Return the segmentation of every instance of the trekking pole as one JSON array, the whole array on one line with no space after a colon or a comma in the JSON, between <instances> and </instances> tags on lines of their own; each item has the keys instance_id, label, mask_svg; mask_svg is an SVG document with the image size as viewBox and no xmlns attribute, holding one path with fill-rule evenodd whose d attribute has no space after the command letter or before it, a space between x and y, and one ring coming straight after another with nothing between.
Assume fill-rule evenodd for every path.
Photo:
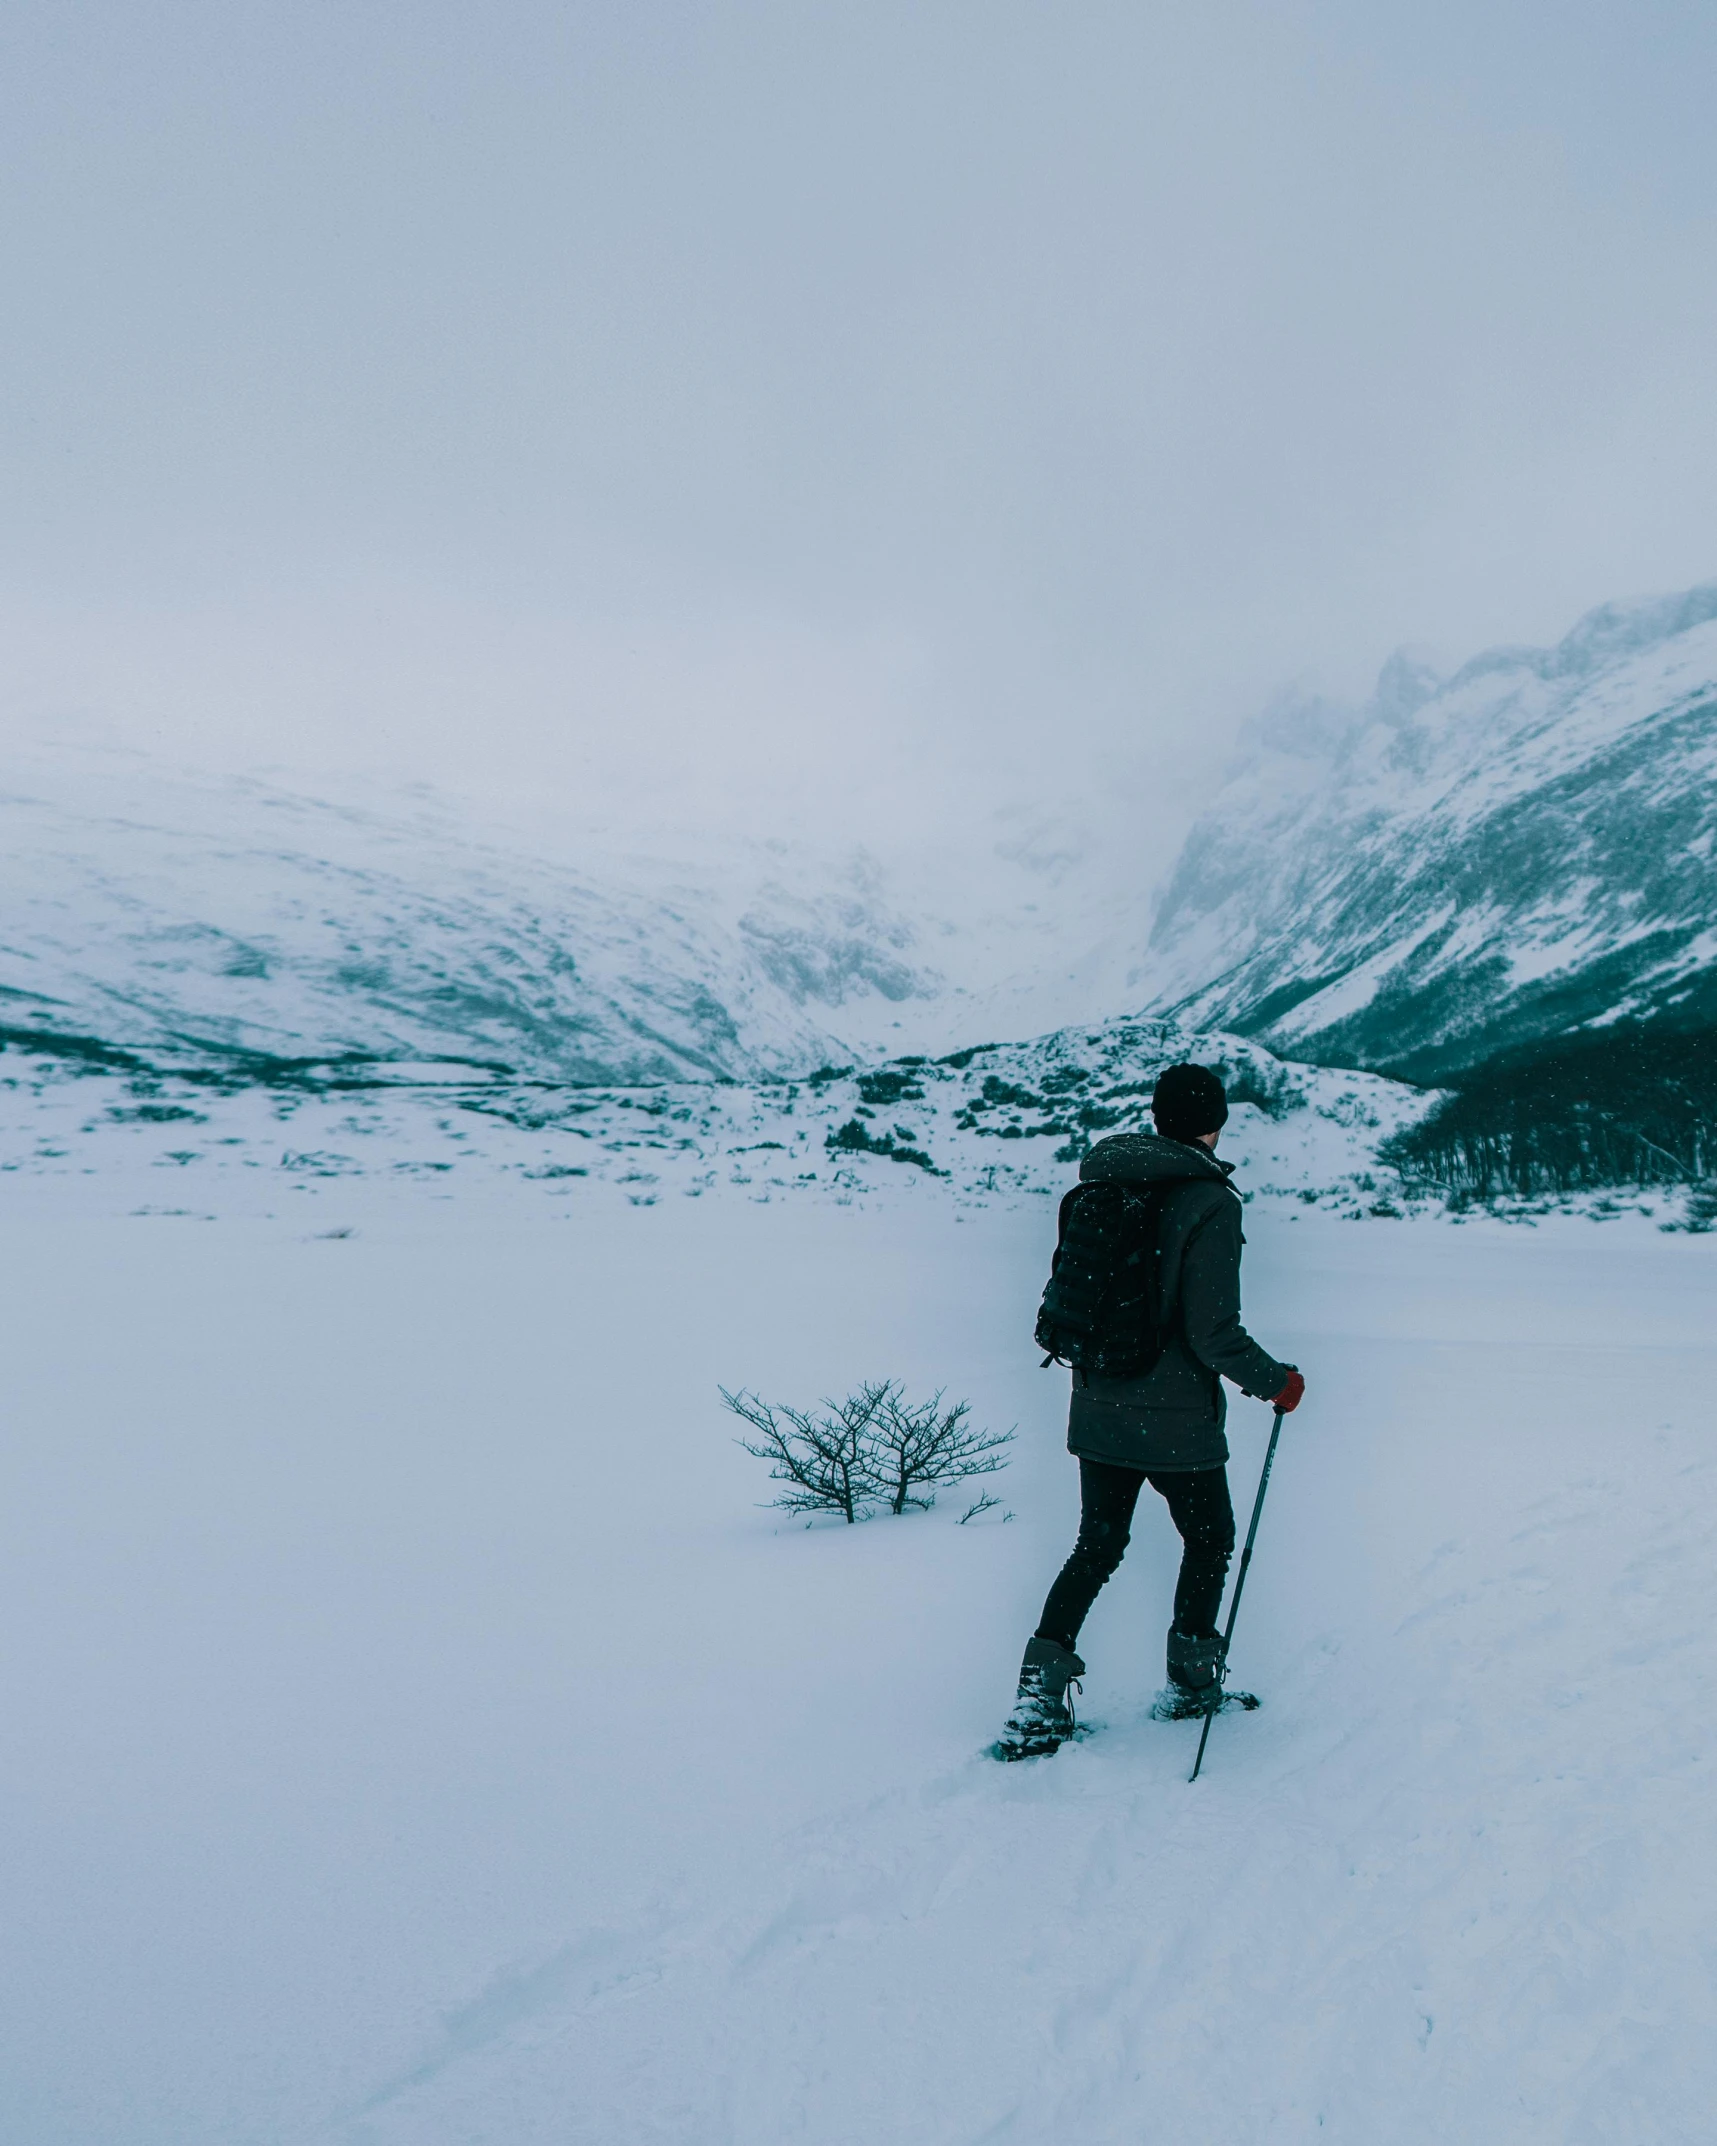
<instances>
[{"instance_id":1,"label":"trekking pole","mask_svg":"<svg viewBox=\"0 0 1717 2146\"><path fill-rule=\"evenodd\" d=\"M1226 1677L1227 1655L1257 1531L1285 1411L1278 1407L1275 1412L1273 1424L1222 1642L1222 1676ZM1221 1694L1219 1689L1216 1702L1206 1714L1193 1769L1188 1784L1198 1779L1212 1722L1221 1705Z\"/></svg>"}]
</instances>

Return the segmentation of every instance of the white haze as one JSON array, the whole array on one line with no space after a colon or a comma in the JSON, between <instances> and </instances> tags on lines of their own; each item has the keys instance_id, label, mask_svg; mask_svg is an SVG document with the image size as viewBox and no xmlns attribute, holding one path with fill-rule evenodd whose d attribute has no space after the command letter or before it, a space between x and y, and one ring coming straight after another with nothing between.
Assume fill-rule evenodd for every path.
<instances>
[{"instance_id":1,"label":"white haze","mask_svg":"<svg viewBox=\"0 0 1717 2146\"><path fill-rule=\"evenodd\" d=\"M540 827L718 828L987 852L999 807L1092 832L1140 890L1160 878L1246 712L1292 676L1352 694L1405 638L1456 659L1495 639L1553 640L1590 603L1710 574L1717 424L1707 365L1717 316L1707 112L1717 18L1691 6L1137 5L547 5L53 5L9 9L0 126L8 390L0 410L0 711L15 732L118 740L199 765L422 779Z\"/></svg>"}]
</instances>

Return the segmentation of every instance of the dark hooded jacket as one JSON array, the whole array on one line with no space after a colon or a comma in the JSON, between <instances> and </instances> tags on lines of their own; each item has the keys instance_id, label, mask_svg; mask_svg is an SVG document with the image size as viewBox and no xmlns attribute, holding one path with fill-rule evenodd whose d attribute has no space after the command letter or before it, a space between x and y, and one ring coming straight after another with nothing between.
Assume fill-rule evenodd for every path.
<instances>
[{"instance_id":1,"label":"dark hooded jacket","mask_svg":"<svg viewBox=\"0 0 1717 2146\"><path fill-rule=\"evenodd\" d=\"M1089 1379L1075 1370L1067 1446L1081 1457L1149 1471L1184 1471L1218 1466L1227 1461L1225 1376L1254 1397L1270 1398L1287 1384L1290 1368L1272 1358L1245 1330L1240 1317L1241 1201L1228 1181L1233 1168L1204 1147L1152 1135L1120 1134L1101 1140L1081 1163L1081 1180L1168 1184L1161 1211L1162 1240L1160 1329L1170 1336L1162 1357L1149 1372L1130 1379Z\"/></svg>"}]
</instances>

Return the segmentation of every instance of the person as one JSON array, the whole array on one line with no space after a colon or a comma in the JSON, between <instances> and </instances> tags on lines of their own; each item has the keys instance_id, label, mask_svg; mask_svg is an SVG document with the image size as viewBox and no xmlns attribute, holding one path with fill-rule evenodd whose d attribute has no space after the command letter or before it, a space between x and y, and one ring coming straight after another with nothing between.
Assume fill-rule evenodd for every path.
<instances>
[{"instance_id":1,"label":"person","mask_svg":"<svg viewBox=\"0 0 1717 2146\"><path fill-rule=\"evenodd\" d=\"M1074 1733L1068 1686L1085 1672L1075 1646L1087 1612L1125 1553L1138 1497L1147 1482L1164 1500L1184 1546L1166 1649L1168 1688L1155 1710L1171 1715L1206 1712L1220 1703L1224 1662L1218 1619L1236 1532L1226 1473L1224 1379L1290 1413L1305 1391L1301 1373L1263 1350L1240 1322L1241 1202L1230 1181L1233 1166L1213 1154L1229 1108L1221 1079L1209 1067L1176 1063L1160 1074L1151 1100L1156 1134L1118 1134L1099 1141L1082 1161L1080 1179L1161 1186L1158 1330L1167 1342L1153 1367L1137 1377L1106 1379L1074 1371L1067 1444L1081 1467L1081 1522L1075 1547L1051 1588L1022 1662L1016 1704L995 1750L1003 1759L1046 1755Z\"/></svg>"}]
</instances>

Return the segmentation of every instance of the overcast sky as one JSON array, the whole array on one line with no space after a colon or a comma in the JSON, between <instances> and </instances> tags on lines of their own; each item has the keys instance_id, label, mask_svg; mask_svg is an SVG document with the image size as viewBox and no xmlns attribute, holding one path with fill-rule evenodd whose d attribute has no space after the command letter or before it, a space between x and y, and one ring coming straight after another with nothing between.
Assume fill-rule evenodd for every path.
<instances>
[{"instance_id":1,"label":"overcast sky","mask_svg":"<svg viewBox=\"0 0 1717 2146\"><path fill-rule=\"evenodd\" d=\"M1003 797L1135 796L1143 838L1164 840L1210 777L1236 722L1289 679L1355 692L1403 640L1455 661L1492 640L1552 639L1593 602L1717 575L1716 10L1708 2L1129 0L682 3L471 0L10 0L0 21L5 394L0 411L0 606L12 722L104 727L218 764L363 764L635 812L956 826Z\"/></svg>"}]
</instances>

